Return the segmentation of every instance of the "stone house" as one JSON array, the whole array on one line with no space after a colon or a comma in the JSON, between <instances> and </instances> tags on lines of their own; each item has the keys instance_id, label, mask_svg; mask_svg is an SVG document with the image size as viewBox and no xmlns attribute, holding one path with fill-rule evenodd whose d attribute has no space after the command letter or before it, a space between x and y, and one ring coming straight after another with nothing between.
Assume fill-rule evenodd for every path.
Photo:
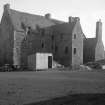
<instances>
[{"instance_id":1,"label":"stone house","mask_svg":"<svg viewBox=\"0 0 105 105\"><path fill-rule=\"evenodd\" d=\"M48 52L53 54L53 56L54 60L61 64L65 66L78 65L83 64L83 41L84 35L82 31L79 18L77 16L76 18L70 17L69 20L69 22L56 25L51 26L49 27L43 28L39 28L35 30L30 29L29 33L26 38L26 40L23 40L22 45L22 59L21 59L24 64L27 65L27 56L28 56L34 53L41 52Z\"/></svg>"},{"instance_id":2,"label":"stone house","mask_svg":"<svg viewBox=\"0 0 105 105\"><path fill-rule=\"evenodd\" d=\"M4 5L4 12L1 20L0 27L0 64L2 65L7 63L8 64L19 65L19 66L23 65L27 65L27 57L32 54L39 52L43 53L44 52L48 53L52 53L53 55L54 60L63 65L66 66L78 65L83 64L83 61L88 62L86 61L92 61L92 59L90 60L86 57L92 55L88 52L94 48L87 43L89 43L89 39L84 36L81 26L79 17L69 17L69 21L67 22L60 21L58 20L52 19L50 14L47 14L44 16L35 15L27 13L21 12L11 9L9 4L5 4L7 5ZM102 43L99 43L103 40L101 40L94 44L98 46L96 46L95 51L92 56L96 55L94 60L103 59L103 55L104 48ZM97 35L98 37L101 33L101 27L97 27ZM100 49L100 51L98 50L97 49ZM97 25L100 26L102 25ZM89 48L90 50L87 49Z\"/></svg>"},{"instance_id":3,"label":"stone house","mask_svg":"<svg viewBox=\"0 0 105 105\"><path fill-rule=\"evenodd\" d=\"M50 14L46 14L45 16L34 15L26 13L21 12L11 9L9 4L5 4L7 5L4 5L4 10L0 25L0 64L2 65L7 63L17 65L21 65L21 42L24 40L28 33L27 33L31 26L31 29L35 30L35 29L37 25L41 27L41 28L48 27L54 25L63 23L63 22L52 19L50 19Z\"/></svg>"}]
</instances>

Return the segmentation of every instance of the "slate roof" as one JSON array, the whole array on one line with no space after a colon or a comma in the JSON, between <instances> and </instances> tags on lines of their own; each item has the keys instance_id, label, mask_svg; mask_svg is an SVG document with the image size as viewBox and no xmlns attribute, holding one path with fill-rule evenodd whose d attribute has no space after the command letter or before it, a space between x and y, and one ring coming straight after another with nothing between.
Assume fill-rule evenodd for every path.
<instances>
[{"instance_id":1,"label":"slate roof","mask_svg":"<svg viewBox=\"0 0 105 105\"><path fill-rule=\"evenodd\" d=\"M31 14L18 11L11 9L10 8L10 12L8 13L10 13L10 17L12 21L12 23L16 31L17 30L22 31L23 30L21 26L22 23L26 25L24 26L28 26L32 28L33 29L35 29L37 24L40 28L48 27L53 25L65 23L63 21L59 21L54 19L48 19L43 16L37 15L35 15Z\"/></svg>"},{"instance_id":2,"label":"slate roof","mask_svg":"<svg viewBox=\"0 0 105 105\"><path fill-rule=\"evenodd\" d=\"M96 38L85 38L84 41L84 45L87 49L91 49L89 50L95 49L97 41Z\"/></svg>"},{"instance_id":3,"label":"slate roof","mask_svg":"<svg viewBox=\"0 0 105 105\"><path fill-rule=\"evenodd\" d=\"M44 16L36 15L28 13L17 11L18 10L9 9L9 13L11 15L9 15L10 17L15 30L22 31L24 31L23 27L22 29L22 25L23 23L26 27L30 27L34 30L36 29L36 25L37 25L41 28L45 28L48 27L52 28L51 27L56 29L64 32L65 30L65 33L67 29L68 30L68 27L70 31L69 32L73 33L72 32L75 26L76 22L76 21L70 23L62 21L57 20L55 19L51 19L53 18L48 19ZM82 36L85 37L85 35Z\"/></svg>"},{"instance_id":4,"label":"slate roof","mask_svg":"<svg viewBox=\"0 0 105 105\"><path fill-rule=\"evenodd\" d=\"M64 23L56 25L49 27L51 28L55 31L59 32L68 33L68 29L70 33L71 31L71 34L75 26L76 22L72 22L70 23Z\"/></svg>"}]
</instances>

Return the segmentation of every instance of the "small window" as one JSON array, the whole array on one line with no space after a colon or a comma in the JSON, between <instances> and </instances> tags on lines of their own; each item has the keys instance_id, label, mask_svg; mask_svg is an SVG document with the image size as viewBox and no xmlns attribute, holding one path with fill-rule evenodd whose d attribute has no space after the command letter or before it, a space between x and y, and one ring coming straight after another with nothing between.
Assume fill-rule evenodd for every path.
<instances>
[{"instance_id":1,"label":"small window","mask_svg":"<svg viewBox=\"0 0 105 105\"><path fill-rule=\"evenodd\" d=\"M74 54L76 54L76 48L74 48Z\"/></svg>"},{"instance_id":2,"label":"small window","mask_svg":"<svg viewBox=\"0 0 105 105\"><path fill-rule=\"evenodd\" d=\"M74 39L76 39L76 34L74 34Z\"/></svg>"},{"instance_id":3,"label":"small window","mask_svg":"<svg viewBox=\"0 0 105 105\"><path fill-rule=\"evenodd\" d=\"M66 45L65 50L65 54L68 54L68 47Z\"/></svg>"},{"instance_id":4,"label":"small window","mask_svg":"<svg viewBox=\"0 0 105 105\"><path fill-rule=\"evenodd\" d=\"M44 43L41 44L42 48L44 48Z\"/></svg>"},{"instance_id":5,"label":"small window","mask_svg":"<svg viewBox=\"0 0 105 105\"><path fill-rule=\"evenodd\" d=\"M29 29L27 33L29 35L31 32Z\"/></svg>"},{"instance_id":6,"label":"small window","mask_svg":"<svg viewBox=\"0 0 105 105\"><path fill-rule=\"evenodd\" d=\"M54 35L51 36L53 42L54 39Z\"/></svg>"},{"instance_id":7,"label":"small window","mask_svg":"<svg viewBox=\"0 0 105 105\"><path fill-rule=\"evenodd\" d=\"M21 28L25 30L26 28L25 24L22 22L21 24Z\"/></svg>"}]
</instances>

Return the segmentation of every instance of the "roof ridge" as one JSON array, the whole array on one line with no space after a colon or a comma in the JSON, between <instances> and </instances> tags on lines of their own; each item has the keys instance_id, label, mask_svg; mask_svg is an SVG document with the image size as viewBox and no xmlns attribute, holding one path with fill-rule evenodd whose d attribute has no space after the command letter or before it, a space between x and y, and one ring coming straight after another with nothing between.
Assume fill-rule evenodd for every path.
<instances>
[{"instance_id":1,"label":"roof ridge","mask_svg":"<svg viewBox=\"0 0 105 105\"><path fill-rule=\"evenodd\" d=\"M38 16L46 19L45 16L41 15L33 14L28 12L20 11L12 9L10 9L10 11L13 10L11 11L17 12L23 14L31 15L34 16ZM59 22L65 23L65 21L54 19L56 18L52 18L48 20Z\"/></svg>"},{"instance_id":2,"label":"roof ridge","mask_svg":"<svg viewBox=\"0 0 105 105\"><path fill-rule=\"evenodd\" d=\"M26 12L22 11L15 10L13 9L9 9L15 12L17 12L23 14L31 15L36 16L44 17L45 16L39 15L38 15Z\"/></svg>"},{"instance_id":3,"label":"roof ridge","mask_svg":"<svg viewBox=\"0 0 105 105\"><path fill-rule=\"evenodd\" d=\"M12 9L10 9L10 16L13 26L14 26L15 30L22 30L21 25L22 21L25 25L26 23L26 26L29 26L33 28L31 29L35 29L36 27L36 25L38 25L42 28L50 26L65 23L63 21L57 20L50 18L52 19L48 19L45 17L40 15L32 14L24 12L19 11Z\"/></svg>"}]
</instances>

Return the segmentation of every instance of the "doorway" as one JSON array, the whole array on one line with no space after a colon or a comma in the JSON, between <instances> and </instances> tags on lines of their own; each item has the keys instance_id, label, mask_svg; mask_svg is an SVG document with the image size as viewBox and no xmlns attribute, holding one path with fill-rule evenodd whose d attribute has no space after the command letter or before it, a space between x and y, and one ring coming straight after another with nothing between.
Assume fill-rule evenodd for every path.
<instances>
[{"instance_id":1,"label":"doorway","mask_svg":"<svg viewBox=\"0 0 105 105\"><path fill-rule=\"evenodd\" d=\"M52 56L48 56L48 68L52 68Z\"/></svg>"}]
</instances>

